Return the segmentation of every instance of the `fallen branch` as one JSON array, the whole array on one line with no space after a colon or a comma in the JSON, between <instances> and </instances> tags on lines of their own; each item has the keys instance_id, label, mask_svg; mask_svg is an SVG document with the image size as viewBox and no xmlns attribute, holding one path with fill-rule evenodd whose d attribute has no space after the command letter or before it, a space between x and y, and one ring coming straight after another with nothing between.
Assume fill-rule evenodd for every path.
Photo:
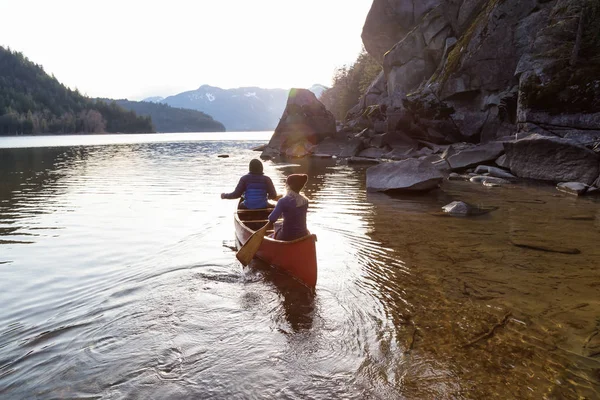
<instances>
[{"instance_id":1,"label":"fallen branch","mask_svg":"<svg viewBox=\"0 0 600 400\"><path fill-rule=\"evenodd\" d=\"M405 354L410 352L413 349L416 338L416 334L417 335L419 330L415 327L412 334L411 338L407 346L407 349L405 350Z\"/></svg>"},{"instance_id":2,"label":"fallen branch","mask_svg":"<svg viewBox=\"0 0 600 400\"><path fill-rule=\"evenodd\" d=\"M482 334L463 346L463 348L469 347L477 343L482 340L492 337L494 333L497 328L505 326L511 314L509 311L503 318L501 321L497 323L488 330L488 332Z\"/></svg>"}]
</instances>

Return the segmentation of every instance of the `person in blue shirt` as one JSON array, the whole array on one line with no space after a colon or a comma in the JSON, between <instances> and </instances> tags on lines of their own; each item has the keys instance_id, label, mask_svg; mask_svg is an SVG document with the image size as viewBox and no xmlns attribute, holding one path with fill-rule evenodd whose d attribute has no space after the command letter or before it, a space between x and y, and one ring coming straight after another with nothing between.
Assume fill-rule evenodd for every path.
<instances>
[{"instance_id":1,"label":"person in blue shirt","mask_svg":"<svg viewBox=\"0 0 600 400\"><path fill-rule=\"evenodd\" d=\"M221 193L221 199L235 199L239 198L243 195L244 199L239 208L256 209L268 208L270 205L267 199L277 200L279 197L271 179L263 173L263 165L261 161L257 159L252 159L249 165L249 173L241 177L236 188L232 193Z\"/></svg>"},{"instance_id":2,"label":"person in blue shirt","mask_svg":"<svg viewBox=\"0 0 600 400\"><path fill-rule=\"evenodd\" d=\"M278 240L289 241L296 240L309 234L306 222L309 200L300 193L308 180L308 176L304 174L291 174L286 181L287 194L278 201L276 206L269 216L268 229L272 227L279 218L283 215L283 224L279 229L275 228L274 238Z\"/></svg>"}]
</instances>

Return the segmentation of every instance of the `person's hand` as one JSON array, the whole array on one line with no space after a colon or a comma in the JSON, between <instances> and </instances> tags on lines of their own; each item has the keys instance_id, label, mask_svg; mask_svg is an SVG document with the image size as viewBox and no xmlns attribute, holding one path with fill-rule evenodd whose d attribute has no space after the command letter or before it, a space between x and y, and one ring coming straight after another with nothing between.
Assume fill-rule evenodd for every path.
<instances>
[{"instance_id":1,"label":"person's hand","mask_svg":"<svg viewBox=\"0 0 600 400\"><path fill-rule=\"evenodd\" d=\"M225 199L225 193L221 193L220 197L222 198L220 199Z\"/></svg>"},{"instance_id":2,"label":"person's hand","mask_svg":"<svg viewBox=\"0 0 600 400\"><path fill-rule=\"evenodd\" d=\"M282 194L278 194L275 198L275 200L278 200L282 198L284 196Z\"/></svg>"}]
</instances>

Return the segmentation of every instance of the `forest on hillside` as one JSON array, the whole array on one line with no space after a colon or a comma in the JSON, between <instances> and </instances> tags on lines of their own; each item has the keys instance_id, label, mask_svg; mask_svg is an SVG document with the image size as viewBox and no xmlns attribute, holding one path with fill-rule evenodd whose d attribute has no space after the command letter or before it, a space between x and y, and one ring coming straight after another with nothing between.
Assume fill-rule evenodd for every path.
<instances>
[{"instance_id":1,"label":"forest on hillside","mask_svg":"<svg viewBox=\"0 0 600 400\"><path fill-rule=\"evenodd\" d=\"M72 90L63 85L53 76L48 75L41 66L33 63L22 54L0 46L0 135L35 134L93 133L110 132L133 133L154 132L154 128L150 117L140 117L135 112L125 110L116 103L90 99L82 95L76 90Z\"/></svg>"},{"instance_id":2,"label":"forest on hillside","mask_svg":"<svg viewBox=\"0 0 600 400\"><path fill-rule=\"evenodd\" d=\"M382 66L363 48L354 64L336 69L333 79L332 87L323 92L319 100L332 112L338 121L344 121L349 110L353 107L358 104L360 98L382 70Z\"/></svg>"},{"instance_id":3,"label":"forest on hillside","mask_svg":"<svg viewBox=\"0 0 600 400\"><path fill-rule=\"evenodd\" d=\"M223 124L215 120L210 116L200 111L189 109L178 108L172 107L166 104L147 102L143 101L141 102L125 100L115 100L118 105L141 116L147 116L151 118L157 132L167 133L174 132L222 132L226 130Z\"/></svg>"}]
</instances>

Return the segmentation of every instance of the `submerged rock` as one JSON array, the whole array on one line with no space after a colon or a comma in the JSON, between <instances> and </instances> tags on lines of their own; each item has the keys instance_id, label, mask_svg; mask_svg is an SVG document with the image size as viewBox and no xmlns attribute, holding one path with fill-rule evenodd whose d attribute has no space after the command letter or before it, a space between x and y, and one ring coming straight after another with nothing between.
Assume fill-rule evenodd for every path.
<instances>
[{"instance_id":1,"label":"submerged rock","mask_svg":"<svg viewBox=\"0 0 600 400\"><path fill-rule=\"evenodd\" d=\"M564 182L557 185L557 189L562 192L578 196L586 194L588 190L589 186L583 183L579 182Z\"/></svg>"},{"instance_id":2,"label":"submerged rock","mask_svg":"<svg viewBox=\"0 0 600 400\"><path fill-rule=\"evenodd\" d=\"M473 207L468 204L464 202L460 201L455 201L451 203L446 205L447 206L442 207L443 212L447 213L451 215L460 215L464 216L468 215L472 208Z\"/></svg>"},{"instance_id":3,"label":"submerged rock","mask_svg":"<svg viewBox=\"0 0 600 400\"><path fill-rule=\"evenodd\" d=\"M480 175L472 176L469 180L474 183L479 183L492 185L492 184L500 186L506 184L510 184L510 181L500 178L493 177Z\"/></svg>"},{"instance_id":4,"label":"submerged rock","mask_svg":"<svg viewBox=\"0 0 600 400\"><path fill-rule=\"evenodd\" d=\"M462 201L455 201L442 207L442 211L447 214L451 216L476 216L486 214L497 209L497 207L480 207L469 204Z\"/></svg>"},{"instance_id":5,"label":"submerged rock","mask_svg":"<svg viewBox=\"0 0 600 400\"><path fill-rule=\"evenodd\" d=\"M403 191L428 191L437 188L443 180L443 176L430 162L412 159L402 161L385 163L372 167L367 170L367 189L370 191L388 191L392 190Z\"/></svg>"}]
</instances>

